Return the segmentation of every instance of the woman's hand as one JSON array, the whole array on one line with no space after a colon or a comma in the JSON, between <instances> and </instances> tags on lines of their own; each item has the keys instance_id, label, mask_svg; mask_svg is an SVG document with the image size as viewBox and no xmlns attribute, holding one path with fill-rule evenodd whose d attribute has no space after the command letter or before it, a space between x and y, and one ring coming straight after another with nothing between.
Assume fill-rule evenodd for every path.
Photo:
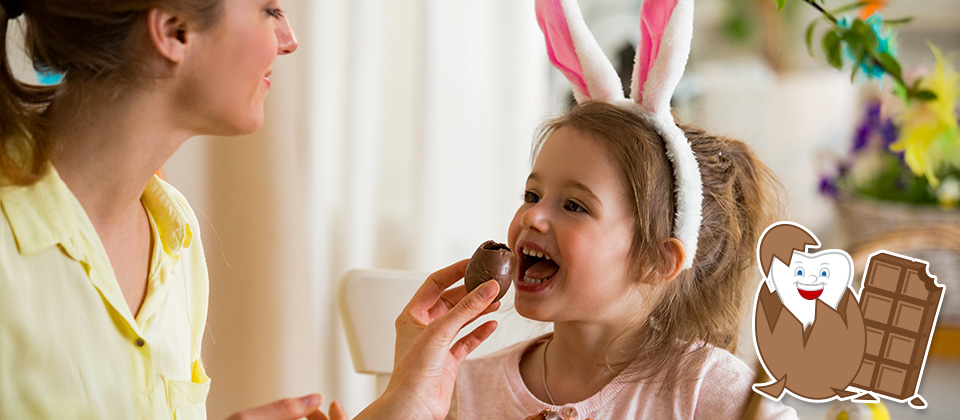
<instances>
[{"instance_id":1,"label":"woman's hand","mask_svg":"<svg viewBox=\"0 0 960 420\"><path fill-rule=\"evenodd\" d=\"M319 408L323 399L320 394L311 394L300 398L291 398L279 400L262 406L241 411L230 416L227 420L296 420L304 418L311 420L349 420L339 404L335 401L331 404L329 419Z\"/></svg>"},{"instance_id":2,"label":"woman's hand","mask_svg":"<svg viewBox=\"0 0 960 420\"><path fill-rule=\"evenodd\" d=\"M446 289L463 277L468 260L464 260L431 274L395 321L397 337L394 369L384 394L356 418L392 418L441 419L445 417L449 409L458 368L468 355L493 333L496 327L496 321L488 321L454 343L454 339L462 328L481 315L497 310L500 305L492 302L500 290L496 281L488 281L469 294L463 286L448 290Z\"/></svg>"},{"instance_id":3,"label":"woman's hand","mask_svg":"<svg viewBox=\"0 0 960 420\"><path fill-rule=\"evenodd\" d=\"M469 259L465 259L435 272L430 275L398 317L395 324L397 335L395 346L395 364L410 349L429 324L440 318L461 302L468 293L463 285L447 290L453 284L463 278ZM480 316L497 310L501 306L499 302L491 304L488 302L481 312L473 316L470 321ZM465 322L454 330L448 330L455 336L469 322Z\"/></svg>"}]
</instances>

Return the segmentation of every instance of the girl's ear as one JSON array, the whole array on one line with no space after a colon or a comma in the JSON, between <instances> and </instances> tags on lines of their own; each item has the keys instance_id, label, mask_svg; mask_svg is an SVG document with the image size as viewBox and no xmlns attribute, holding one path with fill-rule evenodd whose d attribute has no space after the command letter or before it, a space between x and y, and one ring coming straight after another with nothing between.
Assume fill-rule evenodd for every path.
<instances>
[{"instance_id":1,"label":"girl's ear","mask_svg":"<svg viewBox=\"0 0 960 420\"><path fill-rule=\"evenodd\" d=\"M179 15L167 10L159 8L153 8L148 11L147 16L147 29L151 43L161 56L173 63L178 63L182 62L186 55L188 34L188 26L186 21Z\"/></svg>"},{"instance_id":2,"label":"girl's ear","mask_svg":"<svg viewBox=\"0 0 960 420\"><path fill-rule=\"evenodd\" d=\"M677 238L670 238L663 241L666 252L666 258L663 262L663 282L667 283L675 279L683 269L685 258L685 250L682 243Z\"/></svg>"},{"instance_id":3,"label":"girl's ear","mask_svg":"<svg viewBox=\"0 0 960 420\"><path fill-rule=\"evenodd\" d=\"M621 82L614 68L585 24L576 0L537 0L535 6L538 23L545 37L548 55L552 63L571 82L577 102L582 103L592 99L610 102L624 98Z\"/></svg>"},{"instance_id":4,"label":"girl's ear","mask_svg":"<svg viewBox=\"0 0 960 420\"><path fill-rule=\"evenodd\" d=\"M693 0L645 0L642 5L640 15L640 39L638 44L631 90L631 99L653 114L670 114L670 100L683 73L689 55L693 29Z\"/></svg>"}]
</instances>

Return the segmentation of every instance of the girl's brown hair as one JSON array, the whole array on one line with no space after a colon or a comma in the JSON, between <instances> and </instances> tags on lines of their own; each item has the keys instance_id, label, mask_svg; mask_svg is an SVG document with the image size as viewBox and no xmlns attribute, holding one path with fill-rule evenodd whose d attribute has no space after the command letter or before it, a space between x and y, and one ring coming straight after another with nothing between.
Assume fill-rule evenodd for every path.
<instances>
[{"instance_id":1,"label":"girl's brown hair","mask_svg":"<svg viewBox=\"0 0 960 420\"><path fill-rule=\"evenodd\" d=\"M603 102L587 102L542 125L535 148L535 153L550 134L562 127L570 127L600 143L618 166L629 192L635 218L633 248L636 259L632 262L641 282L658 285L648 312L643 312L639 334L623 334L617 339L627 339L634 353L607 356L611 365L624 365L634 360L641 360L640 378L661 378L661 390L672 388L677 382L692 379L705 359L709 345L735 352L745 301L745 288L753 277L755 248L762 230L779 215L782 187L771 172L743 142L711 135L700 129L681 125L699 164L703 186L703 216L693 268L682 271L673 281L663 284L663 276L672 271L674 265L664 241L673 237L675 201L673 168L665 153L664 141L651 126L631 111ZM623 330L636 332L636 325Z\"/></svg>"},{"instance_id":2,"label":"girl's brown hair","mask_svg":"<svg viewBox=\"0 0 960 420\"><path fill-rule=\"evenodd\" d=\"M6 40L10 23L6 10L0 6L0 57L3 61L0 71L0 179L18 185L31 184L43 175L54 146L45 138L43 114L55 96L71 86L76 94L83 95L83 85L94 84L121 89L143 80L141 37L132 36L142 27L146 13L152 8L163 8L180 12L190 19L196 30L207 30L219 20L223 0L9 0L21 6L25 26L24 43L25 50L37 71L61 73L64 78L60 86L37 86L24 83L14 78L8 57Z\"/></svg>"}]
</instances>

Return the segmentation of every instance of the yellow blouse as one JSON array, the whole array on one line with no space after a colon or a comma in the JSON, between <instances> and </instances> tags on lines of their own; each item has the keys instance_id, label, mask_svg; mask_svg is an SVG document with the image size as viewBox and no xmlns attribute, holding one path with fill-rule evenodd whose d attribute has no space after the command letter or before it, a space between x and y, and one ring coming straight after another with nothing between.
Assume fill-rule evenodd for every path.
<instances>
[{"instance_id":1,"label":"yellow blouse","mask_svg":"<svg viewBox=\"0 0 960 420\"><path fill-rule=\"evenodd\" d=\"M0 186L0 335L0 419L204 419L209 382L200 361L201 341L207 315L208 279L196 217L181 193L155 176L148 184L141 198L150 220L153 243L146 298L135 319L122 294L100 239L84 210L53 168L41 181L27 187Z\"/></svg>"}]
</instances>

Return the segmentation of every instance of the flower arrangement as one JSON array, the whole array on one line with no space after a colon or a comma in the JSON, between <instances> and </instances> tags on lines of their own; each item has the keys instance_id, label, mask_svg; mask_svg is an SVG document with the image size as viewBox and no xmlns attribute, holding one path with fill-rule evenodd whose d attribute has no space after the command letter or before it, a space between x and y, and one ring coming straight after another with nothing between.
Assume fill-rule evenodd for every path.
<instances>
[{"instance_id":1,"label":"flower arrangement","mask_svg":"<svg viewBox=\"0 0 960 420\"><path fill-rule=\"evenodd\" d=\"M896 26L908 23L911 19L885 19L881 13L888 0L862 0L829 11L824 8L824 0L800 0L820 12L821 16L808 25L805 36L808 51L813 55L813 39L821 23L830 25L821 34L821 45L828 63L839 70L850 64L851 81L861 74L869 78L893 81L891 91L883 101L875 100L868 103L862 120L855 133L849 155L840 160L835 171L820 178L820 192L836 197L842 193L882 200L919 204L936 204L950 208L957 206L960 199L960 132L957 103L960 92L960 75L934 45L929 45L936 63L932 72L912 77L904 74L896 57ZM786 0L776 0L779 9ZM852 11L860 11L855 15L842 15Z\"/></svg>"}]
</instances>

